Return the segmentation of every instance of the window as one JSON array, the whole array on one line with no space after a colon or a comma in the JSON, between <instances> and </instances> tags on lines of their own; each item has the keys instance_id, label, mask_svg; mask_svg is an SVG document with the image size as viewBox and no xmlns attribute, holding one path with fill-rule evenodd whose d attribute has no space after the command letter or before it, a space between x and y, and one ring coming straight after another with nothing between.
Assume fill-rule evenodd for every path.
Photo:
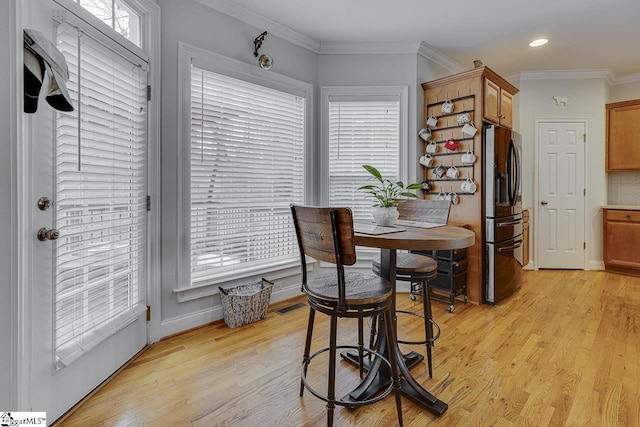
<instances>
[{"instance_id":1,"label":"window","mask_svg":"<svg viewBox=\"0 0 640 427\"><path fill-rule=\"evenodd\" d=\"M365 164L373 165L387 178L401 178L401 145L402 137L405 132L403 128L406 88L386 88L323 88L323 96L325 119L323 123L323 136L328 162L326 169L327 174L325 196L329 205L352 207L355 220L367 221L371 219L371 203L367 195L354 191L359 187L367 183L370 176L361 166Z\"/></svg>"},{"instance_id":2,"label":"window","mask_svg":"<svg viewBox=\"0 0 640 427\"><path fill-rule=\"evenodd\" d=\"M188 277L182 276L186 287L207 287L217 282L272 270L278 267L299 262L296 240L290 213L290 203L303 203L305 199L305 153L307 105L307 92L291 90L288 85L275 84L243 73L242 67L227 58L219 61L232 63L238 69L234 72L214 66L206 61L191 60L188 67L189 76L188 87L189 94L188 123L183 112L183 121L188 124L188 132L183 130L183 136L188 139L188 164L183 163L188 171L188 188L183 184L182 189L188 191L188 203L183 199L182 215L188 214L188 245ZM214 54L204 53L207 58ZM312 90L305 85L303 90Z\"/></svg>"},{"instance_id":3,"label":"window","mask_svg":"<svg viewBox=\"0 0 640 427\"><path fill-rule=\"evenodd\" d=\"M116 32L132 42L137 46L141 46L141 15L123 0L73 0L94 16Z\"/></svg>"},{"instance_id":4,"label":"window","mask_svg":"<svg viewBox=\"0 0 640 427\"><path fill-rule=\"evenodd\" d=\"M55 243L55 344L57 367L62 368L126 325L145 309L146 257L147 136L146 63L134 63L90 36L66 23L58 27L57 44L66 59L71 78L67 84L76 111L56 114L56 224L61 236Z\"/></svg>"}]
</instances>

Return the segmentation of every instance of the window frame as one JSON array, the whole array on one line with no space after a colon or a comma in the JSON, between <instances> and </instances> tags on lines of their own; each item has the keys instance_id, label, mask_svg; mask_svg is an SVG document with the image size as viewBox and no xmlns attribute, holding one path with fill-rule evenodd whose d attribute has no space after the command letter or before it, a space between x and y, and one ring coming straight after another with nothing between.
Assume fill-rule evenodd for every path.
<instances>
[{"instance_id":1,"label":"window frame","mask_svg":"<svg viewBox=\"0 0 640 427\"><path fill-rule=\"evenodd\" d=\"M271 279L285 277L299 273L299 258L268 267L261 266L255 269L245 268L241 271L228 272L215 276L209 283L192 286L190 266L191 255L190 240L190 193L191 99L191 65L213 72L299 96L305 98L304 163L304 198L306 203L309 198L313 164L312 146L313 88L311 84L261 69L256 65L247 64L185 43L179 43L178 62L179 66L178 75L179 86L178 125L179 148L178 153L178 189L179 193L178 220L178 283L174 291L177 295L177 301L182 302L217 294L219 285L228 284L238 279L258 278L267 273Z\"/></svg>"},{"instance_id":2,"label":"window frame","mask_svg":"<svg viewBox=\"0 0 640 427\"><path fill-rule=\"evenodd\" d=\"M408 137L409 133L408 114L409 109L408 98L408 86L393 86L321 86L320 137L319 151L320 165L319 199L321 205L329 205L329 184L330 180L329 171L330 148L329 133L329 102L334 101L376 101L397 99L399 103L399 115L398 178L404 182L408 182L409 170L408 154L410 149ZM357 247L358 261L357 265L367 265L380 252L376 249L372 248Z\"/></svg>"},{"instance_id":3,"label":"window frame","mask_svg":"<svg viewBox=\"0 0 640 427\"><path fill-rule=\"evenodd\" d=\"M399 115L398 178L404 182L408 182L409 171L408 164L409 143L408 138L408 86L322 86L321 90L320 139L320 163L319 167L320 173L319 199L322 205L329 205L329 158L330 154L329 139L329 102L334 101L366 101L399 100Z\"/></svg>"}]
</instances>

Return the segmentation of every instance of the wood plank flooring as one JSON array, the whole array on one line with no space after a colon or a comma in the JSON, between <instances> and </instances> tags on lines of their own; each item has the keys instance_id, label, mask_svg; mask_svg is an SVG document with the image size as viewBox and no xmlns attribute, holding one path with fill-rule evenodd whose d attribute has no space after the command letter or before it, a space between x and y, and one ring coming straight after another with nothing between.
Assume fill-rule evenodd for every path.
<instances>
[{"instance_id":1,"label":"wood plank flooring","mask_svg":"<svg viewBox=\"0 0 640 427\"><path fill-rule=\"evenodd\" d=\"M505 302L494 307L456 302L454 314L446 313L447 305L433 301L434 317L443 330L434 350L434 377L429 380L425 362L411 370L418 381L448 404L450 409L439 419L403 397L404 426L640 426L640 279L599 271L526 271L522 289ZM156 343L58 425L63 426L119 426L162 425L185 426L320 426L325 424L325 404L308 392L299 398L300 366L308 310L307 306L281 315L273 310L304 299L297 299L273 306L266 320L232 330L221 321ZM394 399L389 397L379 403L352 411L341 407L335 411L336 426L396 426ZM403 315L398 319L401 337L417 339L423 334L421 319ZM356 385L357 370L340 361L338 386L341 396ZM310 368L309 379L323 392L327 360L319 357ZM315 350L326 345L328 322L320 312L316 317ZM355 343L356 321L340 320L339 343ZM411 302L407 294L398 294L398 308L420 311L421 301ZM422 352L423 346L406 347Z\"/></svg>"}]
</instances>

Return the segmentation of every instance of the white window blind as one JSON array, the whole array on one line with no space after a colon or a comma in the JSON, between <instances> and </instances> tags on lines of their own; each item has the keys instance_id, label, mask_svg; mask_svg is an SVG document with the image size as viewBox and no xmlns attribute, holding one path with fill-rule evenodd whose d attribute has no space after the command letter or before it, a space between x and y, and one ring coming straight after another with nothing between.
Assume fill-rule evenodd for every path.
<instances>
[{"instance_id":1,"label":"white window blind","mask_svg":"<svg viewBox=\"0 0 640 427\"><path fill-rule=\"evenodd\" d=\"M191 66L191 83L190 242L191 254L191 285L208 284L216 277L231 272L242 272L249 268L270 267L297 259L297 245L293 231L290 210L290 203L302 203L304 199L304 166L305 98Z\"/></svg>"},{"instance_id":2,"label":"white window blind","mask_svg":"<svg viewBox=\"0 0 640 427\"><path fill-rule=\"evenodd\" d=\"M68 63L71 78L67 84L76 111L56 114L56 187L55 220L61 236L55 243L55 345L57 367L62 368L134 320L145 308L143 304L145 294L147 114L146 88L147 76L141 67L67 24L58 26L57 42Z\"/></svg>"},{"instance_id":3,"label":"white window blind","mask_svg":"<svg viewBox=\"0 0 640 427\"><path fill-rule=\"evenodd\" d=\"M366 221L371 219L371 210L372 202L369 196L355 190L369 182L370 175L361 167L366 164L374 166L382 173L383 177L393 179L399 175L400 101L332 101L328 102L329 150L329 204L335 206L347 206L352 208L355 220Z\"/></svg>"}]
</instances>

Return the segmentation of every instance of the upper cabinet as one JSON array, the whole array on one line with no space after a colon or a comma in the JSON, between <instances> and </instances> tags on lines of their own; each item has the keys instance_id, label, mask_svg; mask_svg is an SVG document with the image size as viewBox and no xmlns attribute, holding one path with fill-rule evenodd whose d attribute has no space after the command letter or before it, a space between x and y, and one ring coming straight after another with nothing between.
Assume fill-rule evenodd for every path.
<instances>
[{"instance_id":1,"label":"upper cabinet","mask_svg":"<svg viewBox=\"0 0 640 427\"><path fill-rule=\"evenodd\" d=\"M489 77L484 77L484 119L489 122L503 126L511 129L513 125L513 95L517 92L505 85L497 83Z\"/></svg>"},{"instance_id":2,"label":"upper cabinet","mask_svg":"<svg viewBox=\"0 0 640 427\"><path fill-rule=\"evenodd\" d=\"M640 99L606 104L606 171L640 170Z\"/></svg>"}]
</instances>

